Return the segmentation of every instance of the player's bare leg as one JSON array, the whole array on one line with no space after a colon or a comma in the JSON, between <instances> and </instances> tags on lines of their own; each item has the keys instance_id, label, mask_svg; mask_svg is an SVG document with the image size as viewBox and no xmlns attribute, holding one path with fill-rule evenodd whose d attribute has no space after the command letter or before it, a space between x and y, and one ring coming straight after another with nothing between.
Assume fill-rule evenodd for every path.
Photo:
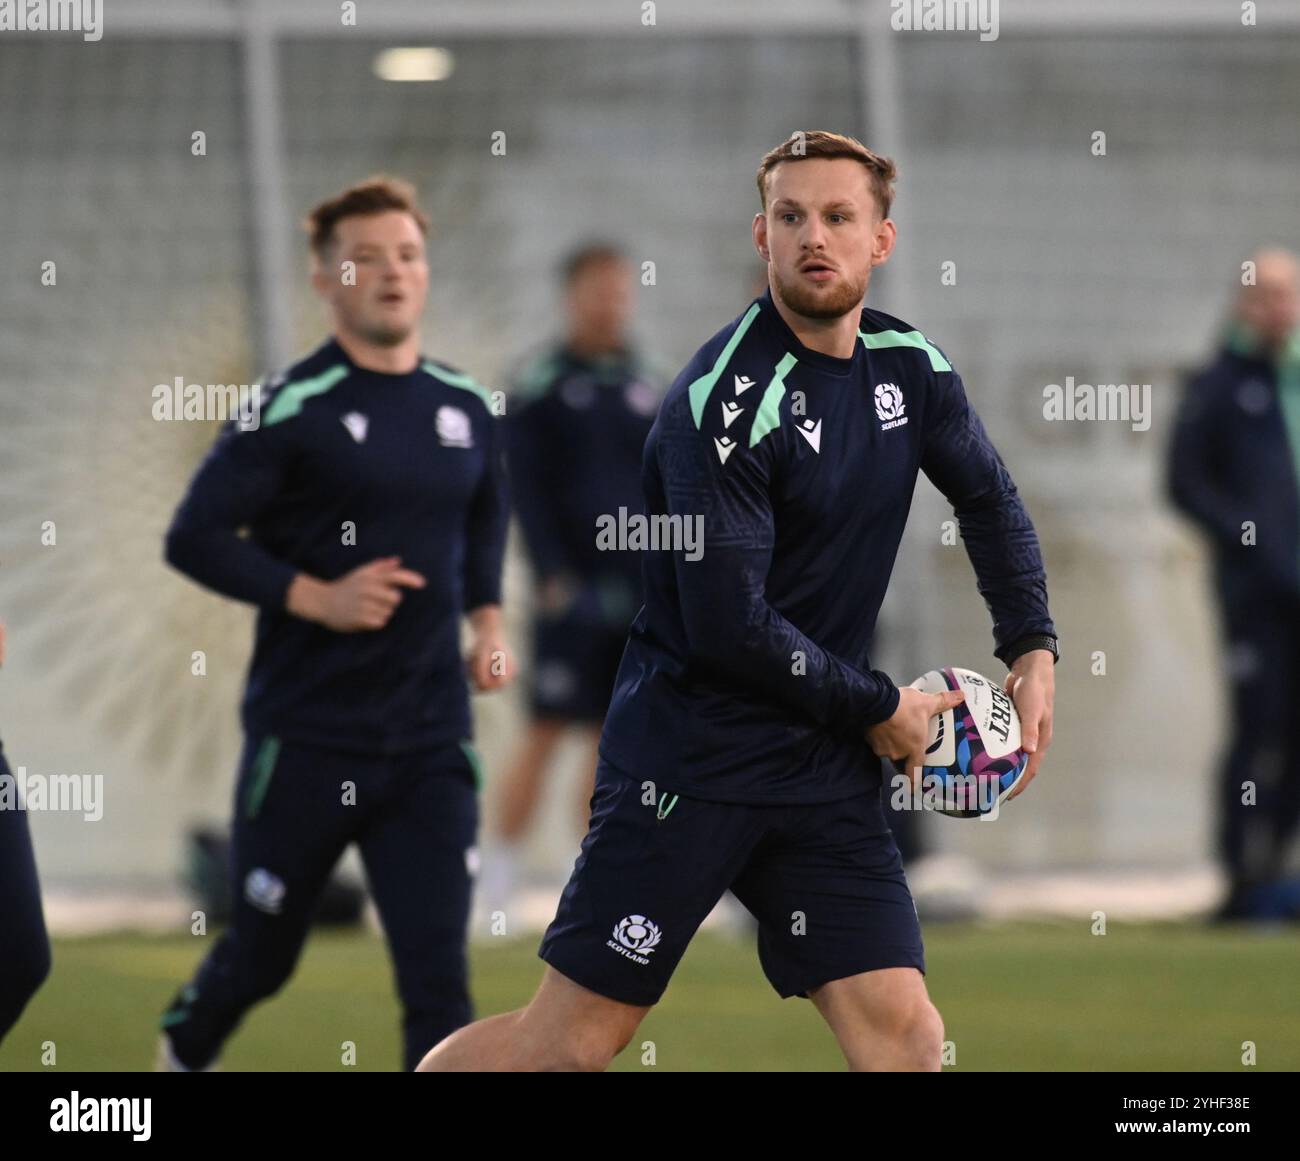
<instances>
[{"instance_id":1,"label":"player's bare leg","mask_svg":"<svg viewBox=\"0 0 1300 1161\"><path fill-rule=\"evenodd\" d=\"M430 1050L416 1071L555 1071L602 1072L627 1044L650 1009L610 1000L577 984L548 966L535 996L526 1008L483 1019L459 1029Z\"/></svg>"},{"instance_id":2,"label":"player's bare leg","mask_svg":"<svg viewBox=\"0 0 1300 1161\"><path fill-rule=\"evenodd\" d=\"M579 838L585 835L588 829L590 820L590 804L594 791L596 770L599 760L600 725L584 729L584 736L587 742L588 757L580 774L575 790L576 800L575 804Z\"/></svg>"},{"instance_id":3,"label":"player's bare leg","mask_svg":"<svg viewBox=\"0 0 1300 1161\"><path fill-rule=\"evenodd\" d=\"M543 775L567 727L565 722L556 718L533 718L499 791L497 830L502 841L512 843L520 840L535 814Z\"/></svg>"},{"instance_id":4,"label":"player's bare leg","mask_svg":"<svg viewBox=\"0 0 1300 1161\"><path fill-rule=\"evenodd\" d=\"M830 982L810 992L809 997L830 1026L852 1071L940 1071L944 1030L941 1016L929 998L923 976L916 968L900 967L866 972Z\"/></svg>"},{"instance_id":5,"label":"player's bare leg","mask_svg":"<svg viewBox=\"0 0 1300 1161\"><path fill-rule=\"evenodd\" d=\"M508 909L515 894L524 835L536 813L543 777L568 724L558 718L534 718L529 724L497 792L496 802L497 812L493 825L495 841L486 856L483 874L476 895L476 917L474 926L478 927L484 916L498 910Z\"/></svg>"}]
</instances>

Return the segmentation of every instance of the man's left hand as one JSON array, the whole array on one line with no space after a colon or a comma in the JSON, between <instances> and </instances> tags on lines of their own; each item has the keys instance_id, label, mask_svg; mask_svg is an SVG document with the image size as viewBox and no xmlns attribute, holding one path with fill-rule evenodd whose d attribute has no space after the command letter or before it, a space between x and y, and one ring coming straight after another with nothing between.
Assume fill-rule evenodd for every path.
<instances>
[{"instance_id":1,"label":"man's left hand","mask_svg":"<svg viewBox=\"0 0 1300 1161\"><path fill-rule=\"evenodd\" d=\"M1052 740L1054 688L1054 657L1050 651L1039 649L1024 653L1014 661L1004 683L1004 690L1011 696L1021 721L1021 745L1030 755L1026 771L1019 784L1006 801L1012 800L1024 791L1037 773L1044 755Z\"/></svg>"}]
</instances>

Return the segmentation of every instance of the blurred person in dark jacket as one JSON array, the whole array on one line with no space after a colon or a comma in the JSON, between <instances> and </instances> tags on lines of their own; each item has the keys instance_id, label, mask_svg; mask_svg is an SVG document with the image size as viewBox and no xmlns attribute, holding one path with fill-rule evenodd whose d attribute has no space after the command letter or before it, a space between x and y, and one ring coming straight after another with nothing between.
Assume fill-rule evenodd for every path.
<instances>
[{"instance_id":1,"label":"blurred person in dark jacket","mask_svg":"<svg viewBox=\"0 0 1300 1161\"><path fill-rule=\"evenodd\" d=\"M0 927L5 939L5 953L0 958L0 1042L16 1023L32 997L47 978L51 969L51 948L44 921L37 871L19 780L11 771L0 746L0 884ZM0 666L5 661L5 625L0 621Z\"/></svg>"},{"instance_id":2,"label":"blurred person in dark jacket","mask_svg":"<svg viewBox=\"0 0 1300 1161\"><path fill-rule=\"evenodd\" d=\"M1213 363L1190 381L1175 426L1169 465L1169 488L1174 503L1201 527L1211 542L1224 636L1224 658L1234 723L1218 786L1218 851L1229 880L1229 891L1216 916L1220 919L1270 919L1300 916L1300 884L1286 879L1286 857L1300 814L1300 733L1293 729L1300 690L1300 271L1296 256L1281 250L1264 250L1253 257L1220 350Z\"/></svg>"},{"instance_id":3,"label":"blurred person in dark jacket","mask_svg":"<svg viewBox=\"0 0 1300 1161\"><path fill-rule=\"evenodd\" d=\"M573 812L576 836L586 832L600 733L630 625L642 603L641 552L609 547L598 536L598 519L643 513L642 450L662 397L660 382L629 338L635 290L634 267L624 252L611 242L585 242L566 257L560 271L566 321L565 333L513 375L506 424L508 458L515 508L535 580L533 655L528 685L530 721L496 794L495 848L486 857L480 904L489 911L505 906L515 891L520 846L535 816L544 779L565 733L576 730L585 744L584 770Z\"/></svg>"}]
</instances>

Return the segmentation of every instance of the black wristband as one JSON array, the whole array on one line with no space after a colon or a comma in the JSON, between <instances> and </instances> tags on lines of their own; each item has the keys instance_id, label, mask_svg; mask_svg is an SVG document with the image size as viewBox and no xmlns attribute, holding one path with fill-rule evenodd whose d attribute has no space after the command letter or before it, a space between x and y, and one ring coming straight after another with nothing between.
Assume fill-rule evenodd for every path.
<instances>
[{"instance_id":1,"label":"black wristband","mask_svg":"<svg viewBox=\"0 0 1300 1161\"><path fill-rule=\"evenodd\" d=\"M1057 638L1049 634L1031 634L1017 639L997 654L1009 668L1017 658L1028 652L1039 649L1044 649L1052 653L1054 664L1059 661L1059 651Z\"/></svg>"}]
</instances>

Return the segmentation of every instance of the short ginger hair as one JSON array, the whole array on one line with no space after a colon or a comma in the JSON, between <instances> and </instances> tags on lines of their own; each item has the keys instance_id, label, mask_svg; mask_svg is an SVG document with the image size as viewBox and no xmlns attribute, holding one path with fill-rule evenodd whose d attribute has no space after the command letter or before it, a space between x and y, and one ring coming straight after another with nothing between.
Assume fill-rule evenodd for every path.
<instances>
[{"instance_id":1,"label":"short ginger hair","mask_svg":"<svg viewBox=\"0 0 1300 1161\"><path fill-rule=\"evenodd\" d=\"M855 138L828 131L796 131L786 140L763 155L756 176L763 211L767 210L767 178L778 165L813 158L847 158L859 161L868 171L872 191L883 219L889 216L894 196L893 185L897 178L897 167L890 158L877 154Z\"/></svg>"}]
</instances>

